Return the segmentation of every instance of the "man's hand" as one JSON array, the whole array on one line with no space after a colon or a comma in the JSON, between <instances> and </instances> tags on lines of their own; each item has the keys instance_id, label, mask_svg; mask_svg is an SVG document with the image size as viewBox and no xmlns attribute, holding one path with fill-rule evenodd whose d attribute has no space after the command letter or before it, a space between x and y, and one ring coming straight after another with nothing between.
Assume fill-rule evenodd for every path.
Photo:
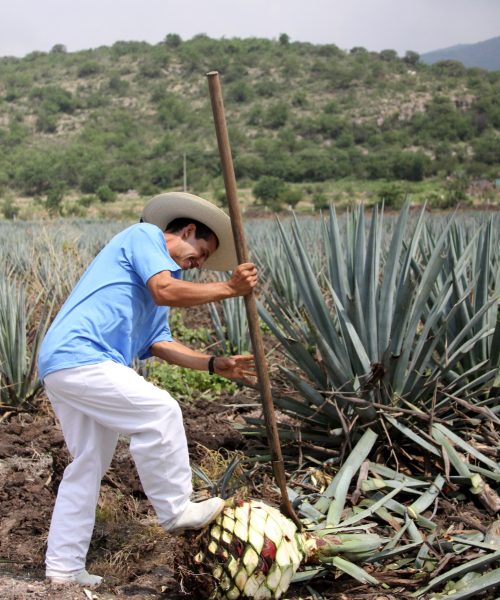
<instances>
[{"instance_id":1,"label":"man's hand","mask_svg":"<svg viewBox=\"0 0 500 600\"><path fill-rule=\"evenodd\" d=\"M219 375L229 379L233 379L241 381L249 385L255 385L256 381L256 375L254 359L253 355L237 355L229 357L216 357L214 363L214 372Z\"/></svg>"},{"instance_id":2,"label":"man's hand","mask_svg":"<svg viewBox=\"0 0 500 600\"><path fill-rule=\"evenodd\" d=\"M233 291L233 296L244 296L250 293L257 284L258 278L256 266L252 263L242 263L235 269L227 283Z\"/></svg>"}]
</instances>

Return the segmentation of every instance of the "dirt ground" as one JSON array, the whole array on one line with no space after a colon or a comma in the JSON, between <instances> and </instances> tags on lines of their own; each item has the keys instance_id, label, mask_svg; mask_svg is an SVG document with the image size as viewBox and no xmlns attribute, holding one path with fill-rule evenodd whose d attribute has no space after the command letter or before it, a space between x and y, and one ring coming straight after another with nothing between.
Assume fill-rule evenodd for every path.
<instances>
[{"instance_id":1,"label":"dirt ground","mask_svg":"<svg viewBox=\"0 0 500 600\"><path fill-rule=\"evenodd\" d=\"M43 417L26 413L4 415L0 427L0 596L2 600L50 598L65 600L80 598L127 598L138 599L175 598L179 591L173 577L174 559L183 540L167 534L157 525L154 514L144 494L128 449L128 440L120 440L112 465L102 484L97 520L87 566L89 571L104 576L106 583L94 592L83 590L77 586L52 586L44 581L44 553L49 523L58 485L69 457L58 425L46 407ZM236 412L218 404L200 401L196 405L185 406L183 410L192 459L195 464L201 460L206 449L236 449L244 446L243 439L231 424Z\"/></svg>"},{"instance_id":2,"label":"dirt ground","mask_svg":"<svg viewBox=\"0 0 500 600\"><path fill-rule=\"evenodd\" d=\"M95 528L87 563L88 571L104 576L104 583L96 590L88 590L75 585L55 586L46 582L44 576L44 556L46 539L57 488L69 458L61 432L46 402L43 409L33 413L0 413L0 600L44 599L57 600L129 600L188 600L175 578L176 558L190 552L186 538L170 536L158 526L153 512L144 494L128 449L127 439L120 440L112 465L102 484ZM242 407L249 401L248 396L237 395L220 402L201 401L182 407L193 464L205 466L207 460L221 454L211 450L245 451L249 444L234 427L234 422L241 419ZM334 580L314 582L314 588L330 600L401 600L410 598L417 585L409 571L386 573L384 582L390 584L391 594L383 589L368 588L345 576ZM269 465L259 465L248 485L249 494L275 504L279 501L273 489ZM290 587L286 596L287 600L304 600L318 597L305 584Z\"/></svg>"}]
</instances>

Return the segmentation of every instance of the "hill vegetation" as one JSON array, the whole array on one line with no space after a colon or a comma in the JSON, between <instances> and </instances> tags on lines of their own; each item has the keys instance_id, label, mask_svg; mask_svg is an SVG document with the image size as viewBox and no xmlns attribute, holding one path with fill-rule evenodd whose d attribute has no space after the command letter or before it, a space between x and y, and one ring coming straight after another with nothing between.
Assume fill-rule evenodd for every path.
<instances>
[{"instance_id":1,"label":"hill vegetation","mask_svg":"<svg viewBox=\"0 0 500 600\"><path fill-rule=\"evenodd\" d=\"M338 190L348 191L353 180L389 202L398 203L413 185L420 185L434 204L445 205L466 199L472 180L486 181L480 191L491 199L495 192L490 182L500 175L500 73L468 68L453 60L421 65L418 54L410 51L400 58L393 49L375 53L359 47L344 52L335 46L293 42L284 33L276 40L251 38L215 40L201 34L185 42L176 34L168 34L161 44L117 41L113 46L70 53L59 43L48 53L34 52L22 58L0 58L0 196L5 217L23 216L22 199L51 213L85 214L91 205L107 205L120 195L132 192L144 197L163 190L182 187L186 163L188 190L223 200L223 188L205 72L220 71L238 185L251 191L250 200L274 208L304 200L317 207L339 198Z\"/></svg>"}]
</instances>

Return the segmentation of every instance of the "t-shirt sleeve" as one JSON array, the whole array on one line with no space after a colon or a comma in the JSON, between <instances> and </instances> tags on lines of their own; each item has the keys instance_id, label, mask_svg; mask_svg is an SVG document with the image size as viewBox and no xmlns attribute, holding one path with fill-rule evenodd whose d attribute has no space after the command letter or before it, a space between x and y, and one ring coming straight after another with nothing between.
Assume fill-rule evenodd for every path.
<instances>
[{"instance_id":1,"label":"t-shirt sleeve","mask_svg":"<svg viewBox=\"0 0 500 600\"><path fill-rule=\"evenodd\" d=\"M162 271L178 272L180 269L179 265L172 259L168 252L163 234L159 228L151 224L140 224L132 229L125 249L125 255L131 266L146 286L148 280L154 275Z\"/></svg>"},{"instance_id":2,"label":"t-shirt sleeve","mask_svg":"<svg viewBox=\"0 0 500 600\"><path fill-rule=\"evenodd\" d=\"M173 339L170 328L168 322L168 310L167 313L167 318L163 326L158 328L154 331L148 347L139 357L141 361L151 357L151 353L150 348L153 344L163 341L173 341Z\"/></svg>"},{"instance_id":3,"label":"t-shirt sleeve","mask_svg":"<svg viewBox=\"0 0 500 600\"><path fill-rule=\"evenodd\" d=\"M140 360L145 360L152 357L151 351L150 347L156 343L165 341L169 342L174 341L169 328L165 327L162 332L159 332L157 336L152 340L150 345L139 357Z\"/></svg>"}]
</instances>

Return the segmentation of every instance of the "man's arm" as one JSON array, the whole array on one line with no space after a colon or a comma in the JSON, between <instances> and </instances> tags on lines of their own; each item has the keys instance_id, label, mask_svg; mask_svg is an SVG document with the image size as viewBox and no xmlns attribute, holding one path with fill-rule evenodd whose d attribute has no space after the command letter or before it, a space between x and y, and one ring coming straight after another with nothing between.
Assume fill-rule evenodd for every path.
<instances>
[{"instance_id":1,"label":"man's arm","mask_svg":"<svg viewBox=\"0 0 500 600\"><path fill-rule=\"evenodd\" d=\"M175 340L171 341L164 341L153 344L150 349L152 355L162 359L172 364L197 370L208 371L208 362L211 355L196 351ZM251 385L255 383L254 379L256 375L255 370L254 360L252 355L237 355L228 357L216 357L214 363L214 369L215 373L229 379L233 379L240 380Z\"/></svg>"},{"instance_id":2,"label":"man's arm","mask_svg":"<svg viewBox=\"0 0 500 600\"><path fill-rule=\"evenodd\" d=\"M245 263L238 266L227 281L204 283L196 283L179 280L173 277L169 271L162 271L153 276L148 280L147 284L155 303L160 306L183 307L188 307L226 299L232 297L243 296L249 293L257 283L257 269L252 263Z\"/></svg>"}]
</instances>

